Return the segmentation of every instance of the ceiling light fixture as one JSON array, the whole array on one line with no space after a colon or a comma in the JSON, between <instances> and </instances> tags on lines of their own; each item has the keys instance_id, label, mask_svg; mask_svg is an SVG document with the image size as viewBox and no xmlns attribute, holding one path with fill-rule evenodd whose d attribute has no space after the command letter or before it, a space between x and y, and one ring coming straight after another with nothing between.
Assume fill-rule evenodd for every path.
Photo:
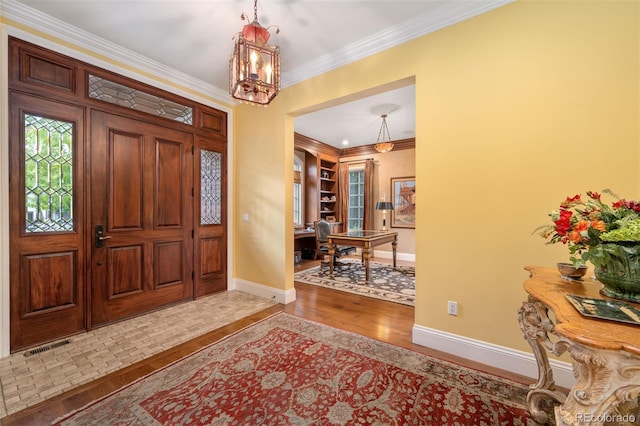
<instances>
[{"instance_id":1,"label":"ceiling light fixture","mask_svg":"<svg viewBox=\"0 0 640 426\"><path fill-rule=\"evenodd\" d=\"M384 153L388 152L393 149L394 145L391 140L386 120L387 114L381 115L382 119L382 123L379 132L376 144L373 145L377 152ZM385 142L385 132L387 139Z\"/></svg>"},{"instance_id":2,"label":"ceiling light fixture","mask_svg":"<svg viewBox=\"0 0 640 426\"><path fill-rule=\"evenodd\" d=\"M252 104L267 106L278 94L280 87L280 70L279 47L266 44L270 36L269 30L272 26L265 28L260 25L257 18L257 0L254 0L254 21L244 26L241 32L234 37L235 44L233 54L230 60L229 69L230 77L229 84L231 97ZM249 21L247 14L241 13L241 19ZM276 34L279 34L280 29L276 26Z\"/></svg>"}]
</instances>

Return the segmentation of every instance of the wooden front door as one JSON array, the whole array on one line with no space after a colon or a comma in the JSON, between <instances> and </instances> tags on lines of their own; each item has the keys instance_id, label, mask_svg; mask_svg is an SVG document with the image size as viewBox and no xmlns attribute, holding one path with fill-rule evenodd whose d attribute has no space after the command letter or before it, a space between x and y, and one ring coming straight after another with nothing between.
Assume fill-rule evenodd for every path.
<instances>
[{"instance_id":1,"label":"wooden front door","mask_svg":"<svg viewBox=\"0 0 640 426\"><path fill-rule=\"evenodd\" d=\"M93 111L91 116L90 177L90 193L91 255L90 266L91 288L91 325L99 325L193 297L193 138L191 134L103 112Z\"/></svg>"},{"instance_id":2,"label":"wooden front door","mask_svg":"<svg viewBox=\"0 0 640 426\"><path fill-rule=\"evenodd\" d=\"M98 326L227 289L226 175L227 121L226 113L112 73L55 52L9 37L9 162L10 352L61 339Z\"/></svg>"}]
</instances>

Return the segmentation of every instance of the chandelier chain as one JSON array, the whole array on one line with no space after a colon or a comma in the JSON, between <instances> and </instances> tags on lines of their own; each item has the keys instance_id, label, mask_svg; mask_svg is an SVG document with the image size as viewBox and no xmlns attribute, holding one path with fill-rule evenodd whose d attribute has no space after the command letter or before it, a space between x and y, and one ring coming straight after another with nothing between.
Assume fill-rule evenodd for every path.
<instances>
[{"instance_id":1,"label":"chandelier chain","mask_svg":"<svg viewBox=\"0 0 640 426\"><path fill-rule=\"evenodd\" d=\"M390 142L391 140L390 134L388 128L386 120L387 115L385 113L381 116L383 120L382 121L381 127L378 134L377 143L384 142L384 138L385 134L385 132L388 138L387 141Z\"/></svg>"}]
</instances>

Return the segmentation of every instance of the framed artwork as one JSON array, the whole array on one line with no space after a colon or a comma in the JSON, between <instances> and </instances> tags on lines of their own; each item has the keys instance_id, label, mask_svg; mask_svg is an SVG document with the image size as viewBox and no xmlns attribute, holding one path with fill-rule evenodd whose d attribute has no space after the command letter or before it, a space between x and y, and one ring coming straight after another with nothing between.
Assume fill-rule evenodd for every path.
<instances>
[{"instance_id":1,"label":"framed artwork","mask_svg":"<svg viewBox=\"0 0 640 426\"><path fill-rule=\"evenodd\" d=\"M391 214L391 227L400 228L415 228L415 202L416 192L415 177L399 177L395 178L391 178L391 191L393 206L394 207Z\"/></svg>"}]
</instances>

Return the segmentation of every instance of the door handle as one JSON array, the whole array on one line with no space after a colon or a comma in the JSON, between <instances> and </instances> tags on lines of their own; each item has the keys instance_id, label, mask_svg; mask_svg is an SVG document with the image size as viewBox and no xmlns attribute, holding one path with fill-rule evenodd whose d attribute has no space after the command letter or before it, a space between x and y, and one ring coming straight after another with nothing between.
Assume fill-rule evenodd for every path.
<instances>
[{"instance_id":1,"label":"door handle","mask_svg":"<svg viewBox=\"0 0 640 426\"><path fill-rule=\"evenodd\" d=\"M96 225L95 230L95 246L96 248L100 248L104 246L104 241L108 239L112 238L112 236L108 236L104 234L104 229L103 225Z\"/></svg>"}]
</instances>

